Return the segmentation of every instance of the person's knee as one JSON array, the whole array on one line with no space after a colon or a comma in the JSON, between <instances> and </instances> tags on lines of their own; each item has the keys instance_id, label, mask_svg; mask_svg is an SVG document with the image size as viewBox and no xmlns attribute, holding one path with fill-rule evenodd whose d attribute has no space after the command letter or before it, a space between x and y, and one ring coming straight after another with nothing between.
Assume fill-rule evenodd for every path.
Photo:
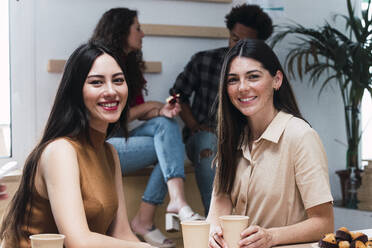
<instances>
[{"instance_id":1,"label":"person's knee","mask_svg":"<svg viewBox=\"0 0 372 248\"><path fill-rule=\"evenodd\" d=\"M156 121L158 125L159 126L166 129L174 127L177 127L178 129L177 122L173 119L172 119L165 117L161 116L156 118Z\"/></svg>"},{"instance_id":2,"label":"person's knee","mask_svg":"<svg viewBox=\"0 0 372 248\"><path fill-rule=\"evenodd\" d=\"M212 150L208 148L209 149L205 149L201 150L199 156L200 154L200 159L211 157L213 155L213 151Z\"/></svg>"}]
</instances>

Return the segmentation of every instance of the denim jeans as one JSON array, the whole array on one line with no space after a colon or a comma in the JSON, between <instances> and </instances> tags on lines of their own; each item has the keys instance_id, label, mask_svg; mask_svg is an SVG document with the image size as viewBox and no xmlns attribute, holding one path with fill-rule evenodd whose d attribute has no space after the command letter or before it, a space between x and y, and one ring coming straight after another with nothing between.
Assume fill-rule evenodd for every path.
<instances>
[{"instance_id":1,"label":"denim jeans","mask_svg":"<svg viewBox=\"0 0 372 248\"><path fill-rule=\"evenodd\" d=\"M184 146L178 124L175 120L164 117L157 117L149 120L144 123L130 132L127 141L121 137L113 137L107 141L112 144L118 152L123 175L124 174L131 172L156 164L148 181L142 200L148 203L156 205L162 203L167 192L167 181L172 178L185 178L184 171L184 161L185 157Z\"/></svg>"},{"instance_id":2,"label":"denim jeans","mask_svg":"<svg viewBox=\"0 0 372 248\"><path fill-rule=\"evenodd\" d=\"M201 131L196 133L189 137L186 141L186 149L188 157L192 161L195 168L195 173L196 179L201 195L202 201L204 206L206 217L208 214L213 187L213 184L215 172L215 167L212 168L212 162L216 154L217 148L217 137L214 133L206 131ZM209 156L201 156L201 152L206 149L208 149L213 153Z\"/></svg>"}]
</instances>

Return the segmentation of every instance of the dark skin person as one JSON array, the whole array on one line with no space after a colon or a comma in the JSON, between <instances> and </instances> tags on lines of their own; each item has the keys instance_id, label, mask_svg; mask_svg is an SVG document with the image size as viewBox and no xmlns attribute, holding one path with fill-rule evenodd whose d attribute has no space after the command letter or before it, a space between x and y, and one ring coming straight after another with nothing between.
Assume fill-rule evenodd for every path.
<instances>
[{"instance_id":1,"label":"dark skin person","mask_svg":"<svg viewBox=\"0 0 372 248\"><path fill-rule=\"evenodd\" d=\"M187 127L191 130L191 134L193 135L197 132L202 131L214 132L214 129L203 124L198 123L198 122L193 115L191 111L191 108L189 103L181 103L182 112L181 110L180 115L180 116L183 121ZM257 39L257 31L251 28L239 23L236 23L233 28L234 29L230 30L229 45L230 48L234 46L239 40L247 38Z\"/></svg>"}]
</instances>

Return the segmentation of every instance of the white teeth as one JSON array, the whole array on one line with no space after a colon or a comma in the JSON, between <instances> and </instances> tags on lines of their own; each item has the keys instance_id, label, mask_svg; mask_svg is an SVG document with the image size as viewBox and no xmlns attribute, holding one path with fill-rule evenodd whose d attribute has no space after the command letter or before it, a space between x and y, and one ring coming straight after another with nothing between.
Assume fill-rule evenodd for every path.
<instances>
[{"instance_id":1,"label":"white teeth","mask_svg":"<svg viewBox=\"0 0 372 248\"><path fill-rule=\"evenodd\" d=\"M256 97L250 97L248 98L240 98L240 101L243 102L247 102L252 100Z\"/></svg>"},{"instance_id":2,"label":"white teeth","mask_svg":"<svg viewBox=\"0 0 372 248\"><path fill-rule=\"evenodd\" d=\"M113 107L118 105L118 103L116 102L112 103L101 103L100 105L104 107Z\"/></svg>"}]
</instances>

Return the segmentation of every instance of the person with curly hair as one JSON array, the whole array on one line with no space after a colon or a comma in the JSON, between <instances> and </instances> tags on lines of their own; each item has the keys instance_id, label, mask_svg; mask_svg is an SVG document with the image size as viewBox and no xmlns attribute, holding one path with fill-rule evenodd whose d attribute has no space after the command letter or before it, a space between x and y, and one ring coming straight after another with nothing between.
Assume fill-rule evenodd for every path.
<instances>
[{"instance_id":1,"label":"person with curly hair","mask_svg":"<svg viewBox=\"0 0 372 248\"><path fill-rule=\"evenodd\" d=\"M192 210L186 201L184 191L184 180L185 176L184 169L185 150L179 126L174 118L180 111L180 106L178 102L173 103L153 101L145 101L143 93L146 92L146 81L143 76L144 64L142 60L142 39L144 35L137 17L137 11L126 8L113 8L104 13L97 25L90 40L98 40L112 49L124 59L126 67L128 85L130 89L129 102L130 108L129 113L130 129L129 138L125 139L120 133L108 140L118 152L123 175L155 164L145 190L138 212L131 222L132 230L147 242L157 247L174 247L175 243L170 239L166 238L154 224L153 220L155 215L156 206L162 204L168 189L170 201L167 207L166 231L174 231L179 229L179 225L173 225L173 219L180 220L195 220L204 218ZM144 121L138 126L133 126L135 120Z\"/></svg>"},{"instance_id":2,"label":"person with curly hair","mask_svg":"<svg viewBox=\"0 0 372 248\"><path fill-rule=\"evenodd\" d=\"M265 40L273 33L272 19L258 6L243 4L235 7L225 16L226 25L230 32L229 47L224 47L196 53L187 64L183 72L179 74L173 86L170 90L171 94L180 93L182 111L180 115L185 124L183 135L184 140L188 157L192 161L195 168L196 178L201 195L206 215L208 214L215 171L211 166L214 157L216 153L216 144L217 138L215 133L216 121L216 107L214 106L217 98L219 77L224 57L229 49L233 47L240 39L249 38ZM190 107L190 97L194 96L192 104Z\"/></svg>"}]
</instances>

